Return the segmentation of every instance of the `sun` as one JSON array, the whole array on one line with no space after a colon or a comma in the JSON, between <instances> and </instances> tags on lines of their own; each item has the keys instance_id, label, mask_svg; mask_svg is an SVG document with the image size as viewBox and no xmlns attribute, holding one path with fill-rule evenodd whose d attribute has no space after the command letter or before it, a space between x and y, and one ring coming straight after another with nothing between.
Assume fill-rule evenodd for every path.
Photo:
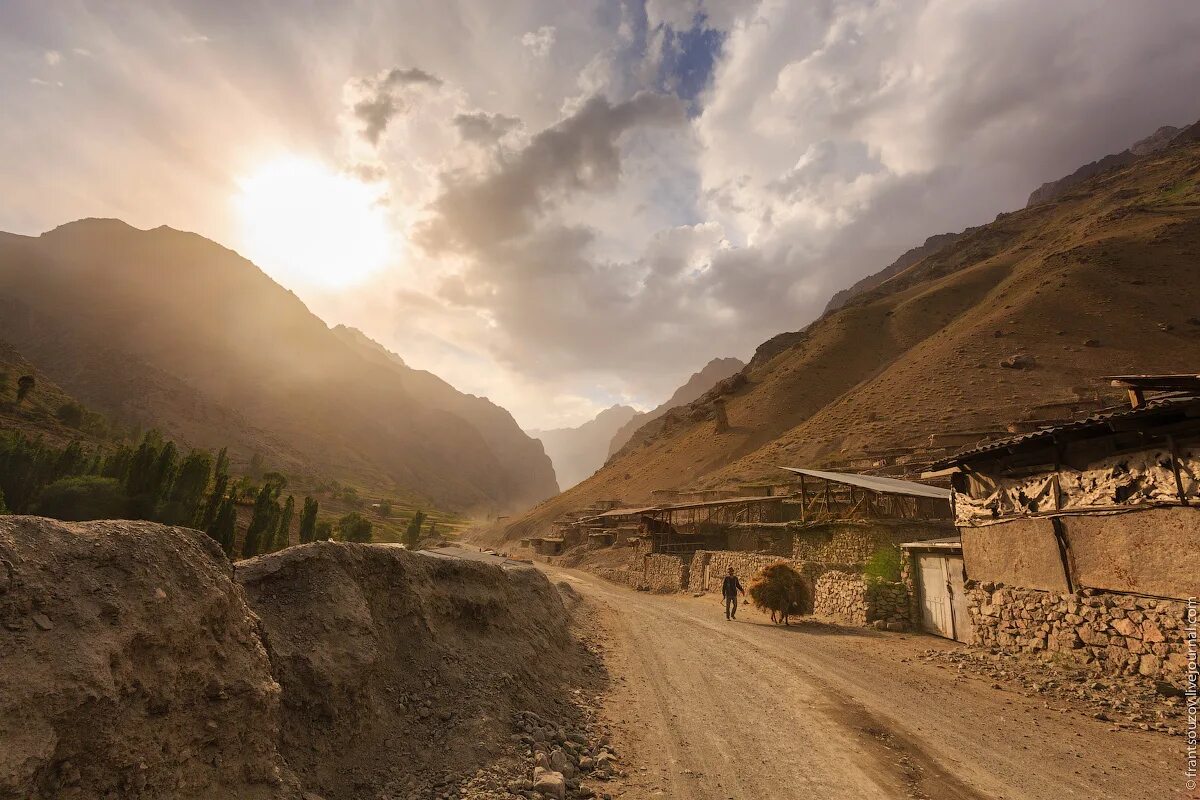
<instances>
[{"instance_id":1,"label":"sun","mask_svg":"<svg viewBox=\"0 0 1200 800\"><path fill-rule=\"evenodd\" d=\"M242 245L245 255L273 277L289 287L346 288L363 282L396 258L396 242L381 199L385 191L381 184L364 182L311 159L289 155L269 162L237 181L239 190L234 200L242 228Z\"/></svg>"}]
</instances>

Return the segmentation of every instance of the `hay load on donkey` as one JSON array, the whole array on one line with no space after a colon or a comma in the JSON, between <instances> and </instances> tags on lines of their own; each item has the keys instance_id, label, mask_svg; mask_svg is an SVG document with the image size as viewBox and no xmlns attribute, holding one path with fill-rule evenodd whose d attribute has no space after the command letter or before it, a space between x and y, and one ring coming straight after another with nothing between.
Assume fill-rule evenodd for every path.
<instances>
[{"instance_id":1,"label":"hay load on donkey","mask_svg":"<svg viewBox=\"0 0 1200 800\"><path fill-rule=\"evenodd\" d=\"M772 622L788 625L790 616L803 614L812 608L812 597L809 585L802 575L786 562L782 561L763 568L756 577L747 591L756 608L770 612Z\"/></svg>"}]
</instances>

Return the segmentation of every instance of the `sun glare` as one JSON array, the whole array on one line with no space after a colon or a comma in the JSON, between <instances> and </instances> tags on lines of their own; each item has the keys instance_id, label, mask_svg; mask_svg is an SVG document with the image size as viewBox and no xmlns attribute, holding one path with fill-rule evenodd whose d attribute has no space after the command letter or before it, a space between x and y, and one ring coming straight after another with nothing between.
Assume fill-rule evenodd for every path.
<instances>
[{"instance_id":1,"label":"sun glare","mask_svg":"<svg viewBox=\"0 0 1200 800\"><path fill-rule=\"evenodd\" d=\"M238 181L239 192L235 200L242 226L242 245L246 256L279 281L293 288L299 284L337 289L360 283L395 257L395 244L384 207L380 204L383 188L335 171L318 162L300 157L285 157L265 164L248 176Z\"/></svg>"}]
</instances>

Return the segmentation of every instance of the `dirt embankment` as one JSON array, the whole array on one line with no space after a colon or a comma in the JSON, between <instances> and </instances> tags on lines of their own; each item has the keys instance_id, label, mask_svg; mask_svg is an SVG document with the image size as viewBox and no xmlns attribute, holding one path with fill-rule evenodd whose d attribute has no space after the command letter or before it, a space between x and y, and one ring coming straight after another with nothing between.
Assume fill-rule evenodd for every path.
<instances>
[{"instance_id":1,"label":"dirt embankment","mask_svg":"<svg viewBox=\"0 0 1200 800\"><path fill-rule=\"evenodd\" d=\"M507 571L477 563L417 556L397 547L321 543L239 563L235 574L260 618L275 677L282 686L283 722L281 745L284 756L306 787L328 800L358 798L367 789L383 790L387 796L427 796L433 786L496 759L496 744L511 736L514 713L525 710L560 718L567 680L577 665L562 603L548 580L532 569Z\"/></svg>"},{"instance_id":2,"label":"dirt embankment","mask_svg":"<svg viewBox=\"0 0 1200 800\"><path fill-rule=\"evenodd\" d=\"M64 523L32 517L0 517L0 800L55 798L245 798L249 800L338 800L363 797L491 797L528 768L513 739L513 720L531 711L567 723L576 715L569 690L586 654L572 641L563 604L548 580L532 570L506 570L480 563L436 559L391 547L316 543L242 563L234 570L219 549L195 531L136 522Z\"/></svg>"}]
</instances>

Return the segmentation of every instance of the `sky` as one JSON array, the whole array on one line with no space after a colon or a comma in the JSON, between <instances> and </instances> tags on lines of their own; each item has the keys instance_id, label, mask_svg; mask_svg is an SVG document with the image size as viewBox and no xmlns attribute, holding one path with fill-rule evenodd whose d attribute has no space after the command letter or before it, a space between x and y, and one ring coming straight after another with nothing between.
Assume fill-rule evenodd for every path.
<instances>
[{"instance_id":1,"label":"sky","mask_svg":"<svg viewBox=\"0 0 1200 800\"><path fill-rule=\"evenodd\" d=\"M1183 126L1200 118L1200 3L1188 0L1098 4L1089 0L642 0L171 1L0 0L0 230L33 235L82 217L118 217L141 229L164 225L200 233L250 258L329 323L357 326L416 366L507 407L526 429L580 424L614 402L652 408L713 357L749 357L766 338L811 323L834 292L883 267L928 236L983 223L1023 205L1032 189L1169 125Z\"/></svg>"}]
</instances>

